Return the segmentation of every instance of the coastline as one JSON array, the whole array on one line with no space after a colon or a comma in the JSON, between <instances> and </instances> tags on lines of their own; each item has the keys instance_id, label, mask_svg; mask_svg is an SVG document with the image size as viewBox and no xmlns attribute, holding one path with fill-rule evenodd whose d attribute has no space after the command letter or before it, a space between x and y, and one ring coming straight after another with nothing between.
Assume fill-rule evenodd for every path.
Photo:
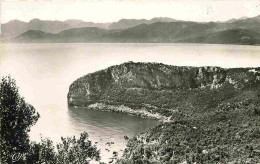
<instances>
[{"instance_id":1,"label":"coastline","mask_svg":"<svg viewBox=\"0 0 260 164\"><path fill-rule=\"evenodd\" d=\"M135 110L131 108L124 105L109 105L102 103L94 103L96 104L92 104L84 108L88 108L94 110L98 110L112 112L118 112L122 113L139 117L146 118L155 119L161 122L164 122L168 120L168 117L162 115L158 113L152 113L148 111L144 108L139 109L135 109Z\"/></svg>"}]
</instances>

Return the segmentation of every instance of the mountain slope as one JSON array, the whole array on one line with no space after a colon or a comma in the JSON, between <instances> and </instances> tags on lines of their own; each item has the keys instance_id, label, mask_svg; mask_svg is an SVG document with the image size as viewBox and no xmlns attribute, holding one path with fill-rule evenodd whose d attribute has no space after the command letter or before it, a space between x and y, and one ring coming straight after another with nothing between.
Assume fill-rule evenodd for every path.
<instances>
[{"instance_id":1,"label":"mountain slope","mask_svg":"<svg viewBox=\"0 0 260 164\"><path fill-rule=\"evenodd\" d=\"M70 86L68 96L68 105L75 106L87 107L86 110L93 108L97 110L104 110L134 114L140 116L156 117L163 120L160 124L128 140L127 148L124 151L124 156L116 162L119 163L160 163L164 164L173 163L255 163L260 162L260 127L260 68L239 68L225 69L217 67L180 67L167 65L156 63L138 63L128 62L99 71L82 77L73 82Z\"/></svg>"},{"instance_id":2,"label":"mountain slope","mask_svg":"<svg viewBox=\"0 0 260 164\"><path fill-rule=\"evenodd\" d=\"M50 40L55 40L55 34L47 33L40 31L30 30L26 32L21 35L20 34L17 38L16 36L15 42L32 42L30 41L37 42L48 42Z\"/></svg>"},{"instance_id":3,"label":"mountain slope","mask_svg":"<svg viewBox=\"0 0 260 164\"><path fill-rule=\"evenodd\" d=\"M1 27L1 34L2 38L10 38L15 37L29 30L28 25L26 22L23 22L18 20L14 20L9 22L5 24L2 24Z\"/></svg>"},{"instance_id":4,"label":"mountain slope","mask_svg":"<svg viewBox=\"0 0 260 164\"><path fill-rule=\"evenodd\" d=\"M56 41L63 42L96 42L100 36L102 36L106 31L107 30L97 28L95 27L90 27L88 28L79 28L66 30L61 32L56 35L55 36Z\"/></svg>"},{"instance_id":5,"label":"mountain slope","mask_svg":"<svg viewBox=\"0 0 260 164\"><path fill-rule=\"evenodd\" d=\"M256 44L260 44L260 34L253 31L248 30L244 29L228 29L230 30L225 30L223 31L212 33L205 35L193 38L183 39L185 40L181 40L178 42L189 43L205 43L224 44L248 44L252 45Z\"/></svg>"},{"instance_id":6,"label":"mountain slope","mask_svg":"<svg viewBox=\"0 0 260 164\"><path fill-rule=\"evenodd\" d=\"M150 24L158 22L176 22L177 20L169 18L159 17L158 18L154 18L149 20L145 19L122 19L117 22L112 23L109 25L109 29L123 29L132 27L142 24Z\"/></svg>"},{"instance_id":7,"label":"mountain slope","mask_svg":"<svg viewBox=\"0 0 260 164\"><path fill-rule=\"evenodd\" d=\"M45 38L48 40L42 40L34 37L30 39L31 36L30 31L23 34L23 38L27 38L24 42L101 42L132 43L204 43L227 44L260 44L260 37L259 33L251 30L245 29L238 29L218 30L219 25L215 23L209 23L205 24L190 22L158 22L149 25L143 24L133 27L125 29L109 30L101 29L93 27L81 28L77 28L63 31L57 34L51 36L53 37ZM23 42L18 36L10 41L17 42Z\"/></svg>"},{"instance_id":8,"label":"mountain slope","mask_svg":"<svg viewBox=\"0 0 260 164\"><path fill-rule=\"evenodd\" d=\"M164 28L160 30L173 31L171 28L176 28L174 32L178 33L179 29L183 26L183 30L179 32L179 35L190 35L189 38L193 37L197 33L203 34L205 35L209 33L218 32L225 30L232 29L246 29L260 34L260 16L255 16L257 17L250 18L236 19L224 22L190 22L161 17L148 20L144 19L139 20L137 19L122 19L117 22L107 23L100 23L86 22L79 20L55 21L45 21L37 19L33 19L29 23L16 20L8 22L9 23L2 24L2 38L8 39L13 38L21 34L30 30L42 31L48 33L58 33L62 31L75 28L94 27L102 29L106 29L112 31L120 31L127 30L136 26L143 25L150 25L156 23L166 23L172 24L170 29ZM163 39L159 37L164 37L169 35L169 31L166 36L161 36L158 34L152 34L152 32L158 33L159 29L153 31L147 32L150 37L154 37L154 41L148 41L151 42L157 42ZM171 38L167 40L172 41L176 40L171 33ZM117 36L124 35L122 34L114 34ZM127 40L126 38L122 38L119 40ZM178 37L177 39L185 39L184 37L182 38ZM110 38L102 38L108 40ZM191 32L194 34L191 36ZM143 40L147 40L145 37ZM146 32L145 30L141 32ZM136 35L141 35L137 33ZM158 35L158 37L155 36Z\"/></svg>"},{"instance_id":9,"label":"mountain slope","mask_svg":"<svg viewBox=\"0 0 260 164\"><path fill-rule=\"evenodd\" d=\"M150 24L156 22L168 22L175 21L175 20L168 18L154 18L150 20L142 19L143 20L124 19L117 21L119 22L107 23L101 23L85 22L81 20L72 19L64 21L50 21L46 20L34 19L28 22L23 22L18 20L14 20L4 24L2 24L2 37L7 39L15 37L30 30L43 31L41 32L50 33L58 33L62 31L74 28L93 27L95 27L103 29L116 29L127 28L135 26L144 23Z\"/></svg>"},{"instance_id":10,"label":"mountain slope","mask_svg":"<svg viewBox=\"0 0 260 164\"><path fill-rule=\"evenodd\" d=\"M191 88L195 88L209 84L216 85L223 82L225 80L226 74L224 70L220 68L205 68L179 67L171 66L160 64L154 64L150 63L146 64L140 63L135 63L129 62L121 65L110 67L108 69L97 72L83 77L74 82L70 87L70 90L68 94L69 105L85 106L97 101L115 97L109 94L120 95L120 90L124 91L124 88L138 88L145 91L154 90L165 90L180 89L184 88L188 89ZM132 94L138 93L139 91L132 90L128 90L128 94L132 92ZM121 96L117 98L122 98L125 96ZM83 104L76 102L80 102L83 101ZM122 94L127 94L127 93L123 92ZM123 100L116 100L120 102ZM125 101L129 101L126 98ZM89 104L86 102L90 102Z\"/></svg>"},{"instance_id":11,"label":"mountain slope","mask_svg":"<svg viewBox=\"0 0 260 164\"><path fill-rule=\"evenodd\" d=\"M187 91L190 89L198 89L206 87L213 88L218 88L225 84L231 84L230 79L240 78L235 80L238 86L248 84L259 82L260 78L260 72L256 73L249 71L249 68L241 69L224 69L217 67L179 67L161 64L151 63L137 63L129 62L121 65L109 67L109 68L85 76L80 78L71 84L68 96L68 105L87 106L93 103L100 102L112 102L126 104L131 102L138 106L144 103L159 107L163 104L164 107L168 106L169 108L177 102L173 101L178 97L176 92L183 91ZM158 94L158 99L157 100L151 99L148 95L154 96ZM164 104L156 101L166 101L170 99L171 96L172 100ZM169 94L167 98L159 96L164 94ZM248 83L242 84L245 79L248 79ZM171 92L177 95L170 95Z\"/></svg>"},{"instance_id":12,"label":"mountain slope","mask_svg":"<svg viewBox=\"0 0 260 164\"><path fill-rule=\"evenodd\" d=\"M91 27L107 28L107 26L111 23L100 23L84 22L80 20L76 20L58 21L52 21L44 20L34 19L28 22L24 22L16 20L8 22L9 23L2 24L2 32L3 38L9 39L20 35L30 30L41 31L47 33L54 33L52 34L58 33L62 31L74 28Z\"/></svg>"}]
</instances>

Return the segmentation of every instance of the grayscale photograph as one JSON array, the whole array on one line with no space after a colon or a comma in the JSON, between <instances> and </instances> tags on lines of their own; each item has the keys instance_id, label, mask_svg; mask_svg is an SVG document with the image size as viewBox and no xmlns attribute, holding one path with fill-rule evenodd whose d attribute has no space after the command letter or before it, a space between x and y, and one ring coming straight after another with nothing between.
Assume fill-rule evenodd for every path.
<instances>
[{"instance_id":1,"label":"grayscale photograph","mask_svg":"<svg viewBox=\"0 0 260 164\"><path fill-rule=\"evenodd\" d=\"M0 164L260 164L260 0L254 0L123 0L1 0L0 5L0 152Z\"/></svg>"}]
</instances>

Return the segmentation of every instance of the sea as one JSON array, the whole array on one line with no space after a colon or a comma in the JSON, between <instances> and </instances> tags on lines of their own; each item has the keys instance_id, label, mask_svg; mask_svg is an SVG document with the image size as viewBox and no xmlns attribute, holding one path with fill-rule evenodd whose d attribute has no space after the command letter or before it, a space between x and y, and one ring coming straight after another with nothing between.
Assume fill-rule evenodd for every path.
<instances>
[{"instance_id":1,"label":"sea","mask_svg":"<svg viewBox=\"0 0 260 164\"><path fill-rule=\"evenodd\" d=\"M0 44L0 73L1 77L9 75L15 79L20 93L25 99L29 103L34 106L41 116L37 123L31 128L30 135L31 140L40 141L41 137L51 139L56 143L60 142L61 135L62 137L74 136L79 137L80 133L87 132L92 143L98 147L101 151L102 161L106 162L110 161L114 151L118 152L121 156L127 143L123 136L132 137L159 124L158 120L127 115L126 114L92 110L85 108L68 107L67 102L67 94L71 83L78 78L87 74L115 65L130 61L137 62L153 62L179 66L218 66L226 68L249 67L260 67L260 46L238 45L193 44L141 44L137 43L129 44L125 44L121 43L117 44L108 43L104 44L86 43L28 43L10 44L6 44Z\"/></svg>"}]
</instances>

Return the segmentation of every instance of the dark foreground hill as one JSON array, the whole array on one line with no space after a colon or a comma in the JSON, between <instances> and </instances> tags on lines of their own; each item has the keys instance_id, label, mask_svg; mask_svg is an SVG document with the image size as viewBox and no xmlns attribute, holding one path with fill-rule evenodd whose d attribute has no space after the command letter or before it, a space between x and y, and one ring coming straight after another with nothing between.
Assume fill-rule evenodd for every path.
<instances>
[{"instance_id":1,"label":"dark foreground hill","mask_svg":"<svg viewBox=\"0 0 260 164\"><path fill-rule=\"evenodd\" d=\"M129 62L119 65L113 66L108 68L82 77L73 82L70 87L68 95L68 104L71 106L82 106L99 110L105 110L129 113L137 115L160 118L164 121L157 126L129 140L122 159L117 163L195 163L256 163L260 161L260 68L241 68L225 69L217 67L180 67L154 63L137 63Z\"/></svg>"}]
</instances>

